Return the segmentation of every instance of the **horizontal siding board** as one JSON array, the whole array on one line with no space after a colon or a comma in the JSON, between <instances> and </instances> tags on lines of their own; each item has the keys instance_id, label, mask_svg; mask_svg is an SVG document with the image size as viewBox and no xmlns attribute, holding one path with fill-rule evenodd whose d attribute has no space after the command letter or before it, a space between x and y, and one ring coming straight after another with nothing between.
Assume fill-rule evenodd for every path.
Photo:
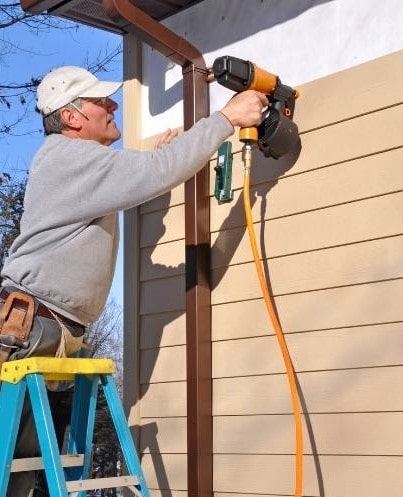
<instances>
[{"instance_id":1,"label":"horizontal siding board","mask_svg":"<svg viewBox=\"0 0 403 497\"><path fill-rule=\"evenodd\" d=\"M268 257L275 257L302 252L391 236L403 233L403 192L392 194L287 217L275 219L255 224L255 232L259 247L263 246ZM245 260L245 255L250 253L248 236L244 228L238 228L233 230L212 234L211 241L213 248L213 259L215 267L232 257L231 264Z\"/></svg>"},{"instance_id":2,"label":"horizontal siding board","mask_svg":"<svg viewBox=\"0 0 403 497\"><path fill-rule=\"evenodd\" d=\"M301 154L301 143L297 143L293 149L279 159L268 158L264 157L258 149L252 148L252 167L250 173L250 184L253 185L269 181L275 182L280 177L286 176L292 173ZM239 142L238 152L233 152L231 188L237 190L243 186L243 166L242 153L240 149L241 142ZM217 164L216 159L210 160L210 195L214 196L214 191L216 174L214 169ZM233 206L233 203L228 204Z\"/></svg>"},{"instance_id":3,"label":"horizontal siding board","mask_svg":"<svg viewBox=\"0 0 403 497\"><path fill-rule=\"evenodd\" d=\"M231 493L219 492L214 492L214 497L256 497L256 494L251 494L235 492ZM259 497L285 497L283 493L283 495L273 494L259 494Z\"/></svg>"},{"instance_id":4,"label":"horizontal siding board","mask_svg":"<svg viewBox=\"0 0 403 497\"><path fill-rule=\"evenodd\" d=\"M151 314L141 316L140 321L141 330L140 339L140 348L143 349L176 345L181 345L186 343L186 321L185 314L183 310L175 311Z\"/></svg>"},{"instance_id":5,"label":"horizontal siding board","mask_svg":"<svg viewBox=\"0 0 403 497\"><path fill-rule=\"evenodd\" d=\"M187 409L186 406L186 382L172 382L170 383L161 383L146 385L142 385L141 390L141 395L140 414L141 418L177 417L186 416Z\"/></svg>"},{"instance_id":6,"label":"horizontal siding board","mask_svg":"<svg viewBox=\"0 0 403 497\"><path fill-rule=\"evenodd\" d=\"M144 421L141 427L140 448L140 453L186 453L187 449L187 421L185 417L179 418L161 418L153 420L148 419Z\"/></svg>"},{"instance_id":7,"label":"horizontal siding board","mask_svg":"<svg viewBox=\"0 0 403 497\"><path fill-rule=\"evenodd\" d=\"M403 365L403 324L393 324L321 331L285 335L286 341L291 354L296 371L312 371L397 365ZM222 378L238 376L248 376L280 373L285 371L284 365L276 337L272 336L248 338L241 340L227 340L213 343L213 378Z\"/></svg>"},{"instance_id":8,"label":"horizontal siding board","mask_svg":"<svg viewBox=\"0 0 403 497\"><path fill-rule=\"evenodd\" d=\"M375 412L398 411L403 410L403 366L299 373L298 378L308 412L313 413L352 412ZM278 375L226 378L213 380L213 415L221 415L286 414L292 412L287 378L285 374Z\"/></svg>"},{"instance_id":9,"label":"horizontal siding board","mask_svg":"<svg viewBox=\"0 0 403 497\"><path fill-rule=\"evenodd\" d=\"M282 295L298 292L303 292L326 288L357 284L403 277L403 266L402 262L403 246L403 236L399 236L339 247L335 248L272 259L267 262L272 291L274 295ZM262 295L257 276L254 263L250 263L216 269L212 273L212 285L213 289L211 297L212 305L230 301L237 301L258 298Z\"/></svg>"},{"instance_id":10,"label":"horizontal siding board","mask_svg":"<svg viewBox=\"0 0 403 497\"><path fill-rule=\"evenodd\" d=\"M265 158L257 149L253 154L253 162L251 172L251 185L268 181L274 181L280 176L294 175L324 167L383 152L403 146L403 137L400 132L403 122L403 104L370 114L362 116L301 135L301 148L300 153L295 149L278 160ZM233 155L232 176L232 188L239 189L243 184L242 154L238 153ZM212 230L217 229L213 224ZM214 185L214 178L210 184ZM212 188L209 193L213 194Z\"/></svg>"},{"instance_id":11,"label":"horizontal siding board","mask_svg":"<svg viewBox=\"0 0 403 497\"><path fill-rule=\"evenodd\" d=\"M183 183L170 191L145 203L141 205L140 210L141 214L145 214L151 212L165 209L169 206L170 207L184 203L184 188Z\"/></svg>"},{"instance_id":12,"label":"horizontal siding board","mask_svg":"<svg viewBox=\"0 0 403 497\"><path fill-rule=\"evenodd\" d=\"M141 216L140 245L141 248L180 239L184 239L185 234L184 227L184 205L179 205L171 208L148 213Z\"/></svg>"},{"instance_id":13,"label":"horizontal siding board","mask_svg":"<svg viewBox=\"0 0 403 497\"><path fill-rule=\"evenodd\" d=\"M151 496L152 497L167 497L167 492L166 490L162 490L156 489L157 490L152 489L151 491L149 488L149 492ZM187 491L172 491L172 489L169 489L169 497L187 497L188 493Z\"/></svg>"},{"instance_id":14,"label":"horizontal siding board","mask_svg":"<svg viewBox=\"0 0 403 497\"><path fill-rule=\"evenodd\" d=\"M321 331L306 333L288 334L286 339L296 371L312 371L397 365L403 364L403 324L393 324ZM281 373L285 371L276 337L272 335L238 340L230 340L214 342L212 347L213 357L212 374L213 378L223 378ZM186 380L186 346L167 347L143 350L141 354L141 384L179 381Z\"/></svg>"},{"instance_id":15,"label":"horizontal siding board","mask_svg":"<svg viewBox=\"0 0 403 497\"><path fill-rule=\"evenodd\" d=\"M403 456L403 432L402 413L357 413L313 414L308 416L308 429L304 419L304 454L337 455L396 455ZM213 421L214 454L291 454L295 454L295 432L294 417L290 415L271 415L267 416L216 416Z\"/></svg>"},{"instance_id":16,"label":"horizontal siding board","mask_svg":"<svg viewBox=\"0 0 403 497\"><path fill-rule=\"evenodd\" d=\"M383 153L311 171L298 175L282 177L276 182L266 182L251 188L251 201L253 205L252 213L255 220L259 220L262 216L266 219L271 219L362 199L400 190L403 190L403 173L401 165L403 161L403 147ZM234 202L225 204L218 204L213 196L211 200L212 231L216 231L229 224L228 216L239 218L232 220L232 225L242 225L244 221L243 209L236 208L237 202L243 202L240 198L242 191L237 189L234 193Z\"/></svg>"},{"instance_id":17,"label":"horizontal siding board","mask_svg":"<svg viewBox=\"0 0 403 497\"><path fill-rule=\"evenodd\" d=\"M401 89L403 82L403 50L385 56L327 76L299 86L301 96L297 99L294 118L301 133L326 126L364 114L372 112L401 103L402 99ZM232 149L235 153L243 147L238 138L238 132L228 139L232 142ZM348 99L348 103L340 105Z\"/></svg>"},{"instance_id":18,"label":"horizontal siding board","mask_svg":"<svg viewBox=\"0 0 403 497\"><path fill-rule=\"evenodd\" d=\"M298 142L293 149L279 159L267 158L256 148L252 148L252 167L250 173L250 184L253 185L269 181L275 182L280 177L286 176L293 173L297 166L297 164L302 152L300 142ZM243 186L243 163L241 150L232 154L232 169L231 188L237 190ZM215 178L215 174L216 158L210 161L210 195L214 196Z\"/></svg>"},{"instance_id":19,"label":"horizontal siding board","mask_svg":"<svg viewBox=\"0 0 403 497\"><path fill-rule=\"evenodd\" d=\"M182 491L183 490L174 491L171 489L169 489L169 493L165 490L153 489L149 490L149 494L150 492L151 497L187 497L188 493L186 490Z\"/></svg>"},{"instance_id":20,"label":"horizontal siding board","mask_svg":"<svg viewBox=\"0 0 403 497\"><path fill-rule=\"evenodd\" d=\"M383 412L403 410L403 366L387 367L298 373L298 375L308 412L313 413L352 412ZM239 415L287 414L292 413L287 379L285 374L217 379L213 380L213 414L218 416ZM186 382L173 382L171 383L160 383L142 386L142 399L140 407L141 418L172 417L186 416Z\"/></svg>"},{"instance_id":21,"label":"horizontal siding board","mask_svg":"<svg viewBox=\"0 0 403 497\"><path fill-rule=\"evenodd\" d=\"M344 120L356 115L371 112L377 109L390 106L403 101L401 90L403 83L403 51L399 51L336 73L303 85L301 89L301 97L296 101L295 119L299 126L301 132L322 126L328 123ZM349 103L341 106L341 102L346 102L346 97ZM317 113L311 110L318 109Z\"/></svg>"},{"instance_id":22,"label":"horizontal siding board","mask_svg":"<svg viewBox=\"0 0 403 497\"><path fill-rule=\"evenodd\" d=\"M140 274L140 281L144 281L152 279L163 278L180 275L185 273L185 240L179 240L141 249Z\"/></svg>"},{"instance_id":23,"label":"horizontal siding board","mask_svg":"<svg viewBox=\"0 0 403 497\"><path fill-rule=\"evenodd\" d=\"M274 298L283 329L287 333L303 331L351 327L397 322L403 322L403 280L395 280L368 284L282 296ZM233 302L223 305L216 305L212 307L212 332L213 340L256 336L272 332L263 300L259 299L253 301Z\"/></svg>"},{"instance_id":24,"label":"horizontal siding board","mask_svg":"<svg viewBox=\"0 0 403 497\"><path fill-rule=\"evenodd\" d=\"M142 467L147 485L151 490L158 489L169 491L187 490L187 456L184 454L144 454L142 460Z\"/></svg>"},{"instance_id":25,"label":"horizontal siding board","mask_svg":"<svg viewBox=\"0 0 403 497\"><path fill-rule=\"evenodd\" d=\"M388 496L393 497L401 497L403 482L402 461L401 457L329 456L321 456L319 461L320 467L320 473L313 456L305 456L304 495L311 496L327 495L325 497L357 497L361 496L372 497ZM251 456L247 455L215 455L214 460L214 492L229 492L237 494L250 493L277 495L294 495L294 457L286 455L282 456L260 455Z\"/></svg>"},{"instance_id":26,"label":"horizontal siding board","mask_svg":"<svg viewBox=\"0 0 403 497\"><path fill-rule=\"evenodd\" d=\"M140 382L141 384L171 381L180 381L186 379L186 345L171 347L150 349L141 351L141 365Z\"/></svg>"},{"instance_id":27,"label":"horizontal siding board","mask_svg":"<svg viewBox=\"0 0 403 497\"><path fill-rule=\"evenodd\" d=\"M297 162L293 168L289 170L287 174L294 174L359 157L402 146L403 142L403 137L400 131L403 120L403 105L400 105L359 117L302 135L302 150Z\"/></svg>"},{"instance_id":28,"label":"horizontal siding board","mask_svg":"<svg viewBox=\"0 0 403 497\"><path fill-rule=\"evenodd\" d=\"M160 313L163 312L183 310L185 309L185 279L184 275L180 275L162 279L143 282L140 289L140 314Z\"/></svg>"},{"instance_id":29,"label":"horizontal siding board","mask_svg":"<svg viewBox=\"0 0 403 497\"><path fill-rule=\"evenodd\" d=\"M355 413L309 414L309 432L304 424L304 454L339 455L403 455L403 433L402 412L387 412L385 413ZM294 419L291 415L239 416L214 416L213 423L214 454L291 454L295 453ZM144 420L141 430L141 440L140 453L182 454L187 452L186 418L182 418L161 418L153 420Z\"/></svg>"}]
</instances>

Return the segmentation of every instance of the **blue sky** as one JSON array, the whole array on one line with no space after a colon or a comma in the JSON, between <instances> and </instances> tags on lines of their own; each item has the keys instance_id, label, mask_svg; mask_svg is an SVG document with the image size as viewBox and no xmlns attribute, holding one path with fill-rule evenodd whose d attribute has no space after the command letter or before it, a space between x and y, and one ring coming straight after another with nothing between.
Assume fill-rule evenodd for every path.
<instances>
[{"instance_id":1,"label":"blue sky","mask_svg":"<svg viewBox=\"0 0 403 497\"><path fill-rule=\"evenodd\" d=\"M86 66L86 61L93 62L98 58L102 58L106 51L110 51L121 42L121 37L101 30L81 25L77 28L65 30L59 29L50 29L41 33L30 32L23 24L18 24L0 31L0 47L7 47L10 53L0 57L0 82L5 83L19 83L27 81L32 77L44 76L52 68L67 65ZM17 129L14 135L0 138L0 147L1 171L8 171L15 177L20 177L28 170L32 157L43 141L40 116L34 111L34 101L31 102L25 115L22 123ZM122 262L122 251L120 250L115 278L111 292L111 296L118 304L122 305L122 279L123 275ZM108 65L108 72L98 73L99 79L109 79L113 81L122 80L122 59L120 55L116 60ZM23 107L16 102L9 111L5 106L0 105L0 113L4 115L1 120L9 117L13 118L21 114ZM120 127L122 122L122 114L120 109L115 117ZM121 141L114 146L122 147ZM121 102L121 94L116 99Z\"/></svg>"}]
</instances>

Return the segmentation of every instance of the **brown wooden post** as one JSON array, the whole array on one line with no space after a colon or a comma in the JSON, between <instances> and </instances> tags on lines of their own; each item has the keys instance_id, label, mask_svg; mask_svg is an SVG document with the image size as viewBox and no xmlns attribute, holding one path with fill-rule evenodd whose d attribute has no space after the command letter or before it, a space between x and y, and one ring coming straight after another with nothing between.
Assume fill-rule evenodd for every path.
<instances>
[{"instance_id":1,"label":"brown wooden post","mask_svg":"<svg viewBox=\"0 0 403 497\"><path fill-rule=\"evenodd\" d=\"M206 167L185 184L185 229L186 251L186 332L187 354L187 431L188 453L188 497L212 497L212 477L213 472L212 457L212 409L211 316L209 274L210 270L209 257L210 252L209 221L209 174L208 167ZM206 82L206 73L199 70L190 64L183 72L184 121L185 130L190 128L195 122L209 114L208 86Z\"/></svg>"}]
</instances>

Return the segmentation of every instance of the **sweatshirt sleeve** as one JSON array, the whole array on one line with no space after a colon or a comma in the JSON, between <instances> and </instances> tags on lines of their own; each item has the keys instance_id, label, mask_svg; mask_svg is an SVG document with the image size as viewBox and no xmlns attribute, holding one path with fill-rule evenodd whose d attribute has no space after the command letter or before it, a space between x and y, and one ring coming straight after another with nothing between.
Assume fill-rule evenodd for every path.
<instances>
[{"instance_id":1,"label":"sweatshirt sleeve","mask_svg":"<svg viewBox=\"0 0 403 497\"><path fill-rule=\"evenodd\" d=\"M73 222L94 219L118 210L123 210L133 207L164 193L190 178L204 166L218 148L234 131L232 125L220 111L207 118L203 118L181 136L151 152L131 150L130 149L116 150L99 144L93 141L79 140L68 140L68 147L74 151L74 160L69 171L70 180L65 179L63 194L70 197L69 219L64 221Z\"/></svg>"}]
</instances>

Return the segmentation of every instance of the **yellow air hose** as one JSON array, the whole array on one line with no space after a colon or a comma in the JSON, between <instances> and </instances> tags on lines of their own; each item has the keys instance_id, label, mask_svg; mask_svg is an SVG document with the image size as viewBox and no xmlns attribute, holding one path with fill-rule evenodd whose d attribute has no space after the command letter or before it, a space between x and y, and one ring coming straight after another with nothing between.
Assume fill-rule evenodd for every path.
<instances>
[{"instance_id":1,"label":"yellow air hose","mask_svg":"<svg viewBox=\"0 0 403 497\"><path fill-rule=\"evenodd\" d=\"M295 497L302 497L303 468L303 441L302 420L299 397L297 388L295 371L293 365L284 336L282 328L276 313L273 298L269 292L258 249L253 224L250 201L250 173L252 158L252 147L251 142L246 142L243 149L244 173L244 184L243 188L244 206L247 226L251 247L264 301L280 347L286 369L290 390L295 423L295 438L296 442L295 461Z\"/></svg>"}]
</instances>

